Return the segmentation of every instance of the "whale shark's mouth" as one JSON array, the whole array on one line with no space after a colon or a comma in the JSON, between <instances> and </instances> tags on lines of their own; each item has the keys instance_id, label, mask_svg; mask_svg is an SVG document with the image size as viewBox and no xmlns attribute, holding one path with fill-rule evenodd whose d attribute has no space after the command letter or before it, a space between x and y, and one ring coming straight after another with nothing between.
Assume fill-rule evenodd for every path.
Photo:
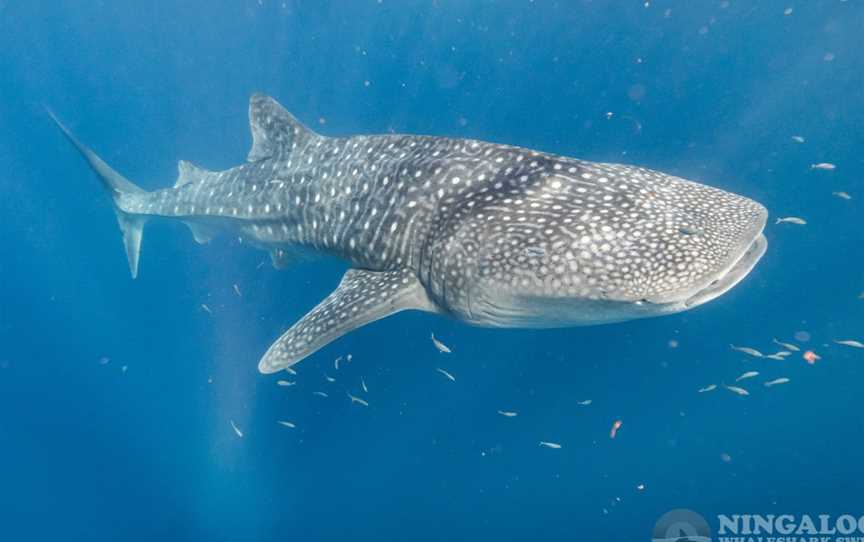
<instances>
[{"instance_id":1,"label":"whale shark's mouth","mask_svg":"<svg viewBox=\"0 0 864 542\"><path fill-rule=\"evenodd\" d=\"M739 283L753 268L764 254L767 248L767 240L763 233L759 234L737 260L732 263L729 268L708 285L683 301L684 307L688 309L708 302L722 295Z\"/></svg>"}]
</instances>

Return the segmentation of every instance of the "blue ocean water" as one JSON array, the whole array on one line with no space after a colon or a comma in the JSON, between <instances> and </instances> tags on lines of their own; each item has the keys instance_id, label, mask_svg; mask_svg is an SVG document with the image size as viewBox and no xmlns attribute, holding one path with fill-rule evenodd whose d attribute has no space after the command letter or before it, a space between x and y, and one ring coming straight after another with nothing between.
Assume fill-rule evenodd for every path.
<instances>
[{"instance_id":1,"label":"blue ocean water","mask_svg":"<svg viewBox=\"0 0 864 542\"><path fill-rule=\"evenodd\" d=\"M0 468L0 522L3 540L530 540L647 540L657 519L670 508L692 508L714 523L717 514L863 514L864 351L836 345L834 339L864 339L861 206L864 199L864 6L859 0L665 2L482 0L221 1L182 3L94 2L0 2ZM110 203L93 175L50 123L46 104L114 167L149 190L172 185L179 158L216 170L243 162L249 147L247 100L255 90L271 94L301 119L325 134L403 132L486 139L587 159L644 165L758 199L771 210L768 252L753 273L734 290L706 306L679 315L600 327L551 330L481 330L427 314L404 313L353 332L300 364L296 387L282 388L255 367L266 346L335 287L346 266L328 260L277 271L262 263L267 255L227 237L199 247L181 223L154 220L146 228L139 279L130 279ZM798 344L823 358L810 366L797 353L784 362L752 358L730 351L730 342L773 352L772 337L791 342L798 332ZM747 397L697 389L758 370ZM368 385L369 408L348 402L362 380ZM773 225L774 216L803 216L808 225ZM432 331L454 351L440 355L428 339ZM792 382L766 389L761 382L783 376ZM837 164L834 171L812 170L819 161ZM334 370L333 360L350 353L353 359ZM560 450L538 447L540 440L562 443ZM623 422L615 440L608 433L615 419ZM439 367L457 376L453 383L436 372Z\"/></svg>"}]
</instances>

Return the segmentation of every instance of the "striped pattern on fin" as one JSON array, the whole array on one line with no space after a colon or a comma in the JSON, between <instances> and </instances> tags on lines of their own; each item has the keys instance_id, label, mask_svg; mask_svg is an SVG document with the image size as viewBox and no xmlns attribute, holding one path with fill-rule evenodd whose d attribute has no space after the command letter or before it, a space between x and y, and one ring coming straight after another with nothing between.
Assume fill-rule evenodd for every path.
<instances>
[{"instance_id":1,"label":"striped pattern on fin","mask_svg":"<svg viewBox=\"0 0 864 542\"><path fill-rule=\"evenodd\" d=\"M256 94L251 97L249 107L249 115L250 127L253 139L253 145L246 160L251 162L278 156L285 159L295 148L303 149L312 141L321 137L301 123L273 98L260 94Z\"/></svg>"},{"instance_id":2,"label":"striped pattern on fin","mask_svg":"<svg viewBox=\"0 0 864 542\"><path fill-rule=\"evenodd\" d=\"M290 367L334 340L364 325L403 310L410 309L437 312L437 308L428 298L425 290L411 270L407 269L380 272L355 269L350 269L343 277L338 287L327 297L272 344L259 363L259 371L266 374Z\"/></svg>"}]
</instances>

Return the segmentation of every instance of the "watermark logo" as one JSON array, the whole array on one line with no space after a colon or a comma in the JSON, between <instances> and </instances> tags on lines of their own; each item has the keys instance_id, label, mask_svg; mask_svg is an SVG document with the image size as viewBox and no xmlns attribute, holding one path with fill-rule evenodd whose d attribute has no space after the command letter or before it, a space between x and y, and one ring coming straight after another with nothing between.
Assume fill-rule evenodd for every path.
<instances>
[{"instance_id":1,"label":"watermark logo","mask_svg":"<svg viewBox=\"0 0 864 542\"><path fill-rule=\"evenodd\" d=\"M711 542L711 530L706 520L696 512L686 509L675 509L666 513L657 521L652 534L652 542Z\"/></svg>"}]
</instances>

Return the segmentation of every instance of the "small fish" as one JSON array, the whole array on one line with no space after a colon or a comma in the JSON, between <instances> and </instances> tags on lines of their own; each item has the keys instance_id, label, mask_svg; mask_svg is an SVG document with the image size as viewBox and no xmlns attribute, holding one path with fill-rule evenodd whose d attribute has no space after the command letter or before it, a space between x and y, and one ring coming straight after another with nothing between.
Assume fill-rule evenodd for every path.
<instances>
[{"instance_id":1,"label":"small fish","mask_svg":"<svg viewBox=\"0 0 864 542\"><path fill-rule=\"evenodd\" d=\"M835 344L846 346L857 348L864 348L864 343L860 342L856 340L834 340Z\"/></svg>"},{"instance_id":2,"label":"small fish","mask_svg":"<svg viewBox=\"0 0 864 542\"><path fill-rule=\"evenodd\" d=\"M561 449L562 445L558 443L546 441L540 441L539 446L554 449Z\"/></svg>"},{"instance_id":3,"label":"small fish","mask_svg":"<svg viewBox=\"0 0 864 542\"><path fill-rule=\"evenodd\" d=\"M448 372L443 369L439 368L435 369L443 375L452 381L456 380L454 376Z\"/></svg>"},{"instance_id":4,"label":"small fish","mask_svg":"<svg viewBox=\"0 0 864 542\"><path fill-rule=\"evenodd\" d=\"M839 198L846 200L850 200L853 198L847 192L843 191L834 191L836 192L832 192L832 195Z\"/></svg>"},{"instance_id":5,"label":"small fish","mask_svg":"<svg viewBox=\"0 0 864 542\"><path fill-rule=\"evenodd\" d=\"M331 383L335 382L336 379L325 374L325 376L324 374L326 380Z\"/></svg>"},{"instance_id":6,"label":"small fish","mask_svg":"<svg viewBox=\"0 0 864 542\"><path fill-rule=\"evenodd\" d=\"M320 391L314 391L313 394L321 397L329 397L327 393Z\"/></svg>"},{"instance_id":7,"label":"small fish","mask_svg":"<svg viewBox=\"0 0 864 542\"><path fill-rule=\"evenodd\" d=\"M807 224L806 220L798 217L791 216L789 217L780 217L776 219L775 224L781 224L785 223L799 225L805 225Z\"/></svg>"},{"instance_id":8,"label":"small fish","mask_svg":"<svg viewBox=\"0 0 864 542\"><path fill-rule=\"evenodd\" d=\"M346 362L351 362L353 358L353 355L351 354L347 354L346 358Z\"/></svg>"},{"instance_id":9,"label":"small fish","mask_svg":"<svg viewBox=\"0 0 864 542\"><path fill-rule=\"evenodd\" d=\"M239 288L238 284L234 283L233 285L233 289L235 293L238 297L242 297L242 294Z\"/></svg>"},{"instance_id":10,"label":"small fish","mask_svg":"<svg viewBox=\"0 0 864 542\"><path fill-rule=\"evenodd\" d=\"M711 384L707 386L698 390L698 393L704 393L713 391L717 388L716 384Z\"/></svg>"},{"instance_id":11,"label":"small fish","mask_svg":"<svg viewBox=\"0 0 864 542\"><path fill-rule=\"evenodd\" d=\"M297 376L297 371L290 367L285 367L284 370L289 374Z\"/></svg>"},{"instance_id":12,"label":"small fish","mask_svg":"<svg viewBox=\"0 0 864 542\"><path fill-rule=\"evenodd\" d=\"M364 379L362 377L361 379L361 386L364 392L364 393L368 393L368 389Z\"/></svg>"},{"instance_id":13,"label":"small fish","mask_svg":"<svg viewBox=\"0 0 864 542\"><path fill-rule=\"evenodd\" d=\"M748 347L741 347L730 344L731 349L755 357L764 357L764 355L759 351L755 349Z\"/></svg>"},{"instance_id":14,"label":"small fish","mask_svg":"<svg viewBox=\"0 0 864 542\"><path fill-rule=\"evenodd\" d=\"M286 387L295 385L297 383L296 382L284 380L279 380L276 382L278 386Z\"/></svg>"},{"instance_id":15,"label":"small fish","mask_svg":"<svg viewBox=\"0 0 864 542\"><path fill-rule=\"evenodd\" d=\"M623 423L621 420L616 420L613 424L610 430L610 439L615 439L617 435L618 430L620 429Z\"/></svg>"},{"instance_id":16,"label":"small fish","mask_svg":"<svg viewBox=\"0 0 864 542\"><path fill-rule=\"evenodd\" d=\"M737 382L743 380L755 377L759 375L759 372L755 371L749 371L742 374L738 377L737 377L735 381Z\"/></svg>"},{"instance_id":17,"label":"small fish","mask_svg":"<svg viewBox=\"0 0 864 542\"><path fill-rule=\"evenodd\" d=\"M794 135L793 137L792 135L792 140L800 144L802 144L805 142L805 138L799 135Z\"/></svg>"},{"instance_id":18,"label":"small fish","mask_svg":"<svg viewBox=\"0 0 864 542\"><path fill-rule=\"evenodd\" d=\"M121 371L124 373L126 373L128 369L128 367L127 365L123 365L121 368Z\"/></svg>"},{"instance_id":19,"label":"small fish","mask_svg":"<svg viewBox=\"0 0 864 542\"><path fill-rule=\"evenodd\" d=\"M243 433L237 426L233 420L229 420L230 424L238 438L243 438L244 434Z\"/></svg>"},{"instance_id":20,"label":"small fish","mask_svg":"<svg viewBox=\"0 0 864 542\"><path fill-rule=\"evenodd\" d=\"M794 352L796 352L800 350L800 348L794 344L782 342L778 340L775 338L776 339L772 339L774 343L784 348L789 351Z\"/></svg>"},{"instance_id":21,"label":"small fish","mask_svg":"<svg viewBox=\"0 0 864 542\"><path fill-rule=\"evenodd\" d=\"M646 487L645 484L638 484L636 487L637 490L639 491L643 491L645 488Z\"/></svg>"},{"instance_id":22,"label":"small fish","mask_svg":"<svg viewBox=\"0 0 864 542\"><path fill-rule=\"evenodd\" d=\"M832 163L822 162L824 163L814 163L809 167L814 170L819 170L832 171L836 169L836 165Z\"/></svg>"},{"instance_id":23,"label":"small fish","mask_svg":"<svg viewBox=\"0 0 864 542\"><path fill-rule=\"evenodd\" d=\"M765 357L763 358L781 361L784 361L786 357L785 355L781 355L780 351L777 353L763 356Z\"/></svg>"},{"instance_id":24,"label":"small fish","mask_svg":"<svg viewBox=\"0 0 864 542\"><path fill-rule=\"evenodd\" d=\"M334 361L334 366L335 370L339 370L339 364L342 359L342 356L338 356Z\"/></svg>"},{"instance_id":25,"label":"small fish","mask_svg":"<svg viewBox=\"0 0 864 542\"><path fill-rule=\"evenodd\" d=\"M498 410L497 413L505 417L515 417L519 414L518 413L513 411L508 411Z\"/></svg>"},{"instance_id":26,"label":"small fish","mask_svg":"<svg viewBox=\"0 0 864 542\"><path fill-rule=\"evenodd\" d=\"M106 356L103 356L99 358L99 364L102 365L106 365L110 362L110 358Z\"/></svg>"},{"instance_id":27,"label":"small fish","mask_svg":"<svg viewBox=\"0 0 864 542\"><path fill-rule=\"evenodd\" d=\"M201 304L201 308L207 313L212 315L213 313L209 306L205 304Z\"/></svg>"},{"instance_id":28,"label":"small fish","mask_svg":"<svg viewBox=\"0 0 864 542\"><path fill-rule=\"evenodd\" d=\"M369 403L363 399L352 395L352 394L346 392L352 404L357 403L367 407L369 406Z\"/></svg>"},{"instance_id":29,"label":"small fish","mask_svg":"<svg viewBox=\"0 0 864 542\"><path fill-rule=\"evenodd\" d=\"M287 421L278 420L277 423L283 426L290 428L294 428L296 427L294 423Z\"/></svg>"},{"instance_id":30,"label":"small fish","mask_svg":"<svg viewBox=\"0 0 864 542\"><path fill-rule=\"evenodd\" d=\"M781 377L764 383L765 388L766 387L771 387L777 385L784 384L790 382L790 379L785 377Z\"/></svg>"},{"instance_id":31,"label":"small fish","mask_svg":"<svg viewBox=\"0 0 864 542\"><path fill-rule=\"evenodd\" d=\"M587 406L591 405L593 401L590 399L586 399L588 400L579 401L577 404L581 406Z\"/></svg>"},{"instance_id":32,"label":"small fish","mask_svg":"<svg viewBox=\"0 0 864 542\"><path fill-rule=\"evenodd\" d=\"M728 390L740 396L749 396L750 394L747 390L740 387L725 385L724 383L724 387Z\"/></svg>"},{"instance_id":33,"label":"small fish","mask_svg":"<svg viewBox=\"0 0 864 542\"><path fill-rule=\"evenodd\" d=\"M444 353L452 353L451 349L443 343L436 338L432 332L431 334L431 339L434 345L439 352Z\"/></svg>"},{"instance_id":34,"label":"small fish","mask_svg":"<svg viewBox=\"0 0 864 542\"><path fill-rule=\"evenodd\" d=\"M813 365L822 358L813 351L807 350L802 355L803 358L808 364Z\"/></svg>"}]
</instances>

